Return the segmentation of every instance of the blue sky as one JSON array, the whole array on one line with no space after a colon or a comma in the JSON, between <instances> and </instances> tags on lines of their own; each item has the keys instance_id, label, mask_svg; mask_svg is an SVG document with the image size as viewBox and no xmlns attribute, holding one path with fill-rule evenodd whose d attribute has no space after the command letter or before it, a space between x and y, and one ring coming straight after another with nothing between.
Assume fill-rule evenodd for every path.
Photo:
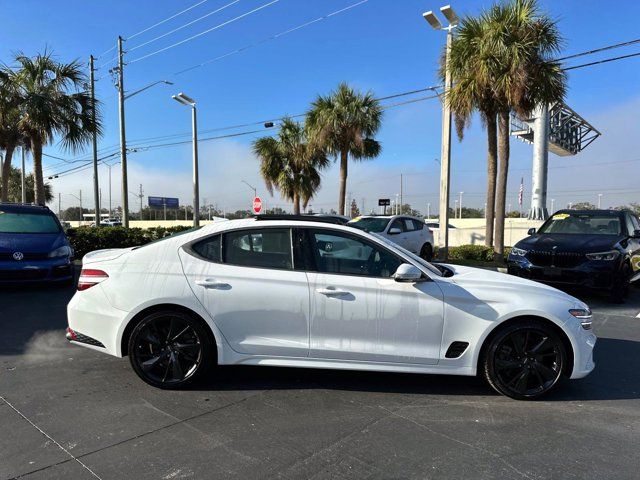
<instances>
[{"instance_id":1,"label":"blue sky","mask_svg":"<svg viewBox=\"0 0 640 480\"><path fill-rule=\"evenodd\" d=\"M128 141L133 142L152 137L186 133L166 141L189 140L190 118L188 109L171 100L171 94L184 91L198 101L200 130L206 130L304 112L317 93L327 93L341 81L382 96L437 84L437 61L446 36L431 29L421 17L421 12L441 6L426 0L373 0L289 34L180 75L173 73L258 41L353 4L358 0L281 0L253 14L189 42L137 62L131 61L269 3L269 0L242 0L188 27L142 47L137 46L227 4L233 0L208 0L182 15L127 41L126 90L131 91L162 78L174 82L174 86L158 85L126 102ZM567 103L604 134L593 145L576 157L550 157L550 195L557 209L572 201L597 201L597 193L603 193L603 207L639 201L640 148L638 116L640 105L640 59L635 58L571 72ZM100 149L109 154L118 143L116 91L108 73L114 51L104 52L115 44L118 33L126 38L196 3L196 0L68 1L0 1L4 14L25 21L6 22L0 33L0 59L8 64L15 50L30 55L49 47L60 60L88 59L89 54L100 55L97 92L104 105L105 136L99 140ZM439 101L430 100L387 110L379 136L384 152L373 161L352 165L347 190L370 210L379 197L394 197L400 190L400 173L404 179L405 200L426 214L426 203L437 205L441 118ZM243 179L259 188L268 205L287 205L278 195L268 198L249 147L256 134L201 143L201 200L231 210L248 207L253 192L239 181ZM625 2L623 19L606 9L606 1L541 1L541 7L557 20L565 39L566 55L638 37L639 2ZM146 195L179 196L182 203L190 203L191 152L190 145L136 152L130 155L129 191L136 191L141 182ZM464 191L464 206L483 206L486 177L485 135L477 119L461 143L453 139L452 192ZM513 139L508 203L516 210L518 186L524 176L526 210L530 191L531 147ZM89 170L52 180L53 191L62 193L62 208L78 203L71 195L82 189L86 206L93 206ZM314 210L336 207L338 170L334 166L324 173L323 187L312 203ZM453 4L459 15L476 14L491 2L466 1ZM637 46L574 60L574 64L639 51ZM77 154L61 151L55 143L44 152L66 158L85 158L89 152ZM46 159L46 175L70 168L58 160ZM112 168L113 205L120 196L118 167ZM99 168L104 207L108 193L107 168ZM206 137L255 129L248 127L200 135ZM133 211L138 209L138 200L131 198Z\"/></svg>"}]
</instances>

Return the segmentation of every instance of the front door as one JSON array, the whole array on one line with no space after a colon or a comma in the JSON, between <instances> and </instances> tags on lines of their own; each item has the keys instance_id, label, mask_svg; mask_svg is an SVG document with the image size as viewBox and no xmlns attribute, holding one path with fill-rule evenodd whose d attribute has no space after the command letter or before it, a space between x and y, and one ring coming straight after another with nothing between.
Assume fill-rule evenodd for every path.
<instances>
[{"instance_id":1,"label":"front door","mask_svg":"<svg viewBox=\"0 0 640 480\"><path fill-rule=\"evenodd\" d=\"M307 357L309 345L309 292L306 274L301 271L294 271L291 244L291 230L287 228L253 228L231 231L206 238L186 248L180 252L183 269L192 290L209 314L231 348L239 353L255 355Z\"/></svg>"},{"instance_id":2,"label":"front door","mask_svg":"<svg viewBox=\"0 0 640 480\"><path fill-rule=\"evenodd\" d=\"M398 266L405 261L389 250L357 235L340 231L324 229L309 229L305 240L310 250L309 257L312 264L308 273L311 302L310 357L359 361L425 364L436 364L440 355L443 321L443 295L437 283L429 280L413 283L397 283L392 277Z\"/></svg>"}]
</instances>

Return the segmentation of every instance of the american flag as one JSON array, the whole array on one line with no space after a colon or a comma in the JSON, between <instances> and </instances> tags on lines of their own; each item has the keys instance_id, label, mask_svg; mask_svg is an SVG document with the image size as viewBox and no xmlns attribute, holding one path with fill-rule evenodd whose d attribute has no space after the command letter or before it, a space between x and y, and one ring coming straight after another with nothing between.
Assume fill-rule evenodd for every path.
<instances>
[{"instance_id":1,"label":"american flag","mask_svg":"<svg viewBox=\"0 0 640 480\"><path fill-rule=\"evenodd\" d=\"M521 179L520 189L519 187L518 202L521 207L522 206L523 200L524 189L524 185L523 176Z\"/></svg>"}]
</instances>

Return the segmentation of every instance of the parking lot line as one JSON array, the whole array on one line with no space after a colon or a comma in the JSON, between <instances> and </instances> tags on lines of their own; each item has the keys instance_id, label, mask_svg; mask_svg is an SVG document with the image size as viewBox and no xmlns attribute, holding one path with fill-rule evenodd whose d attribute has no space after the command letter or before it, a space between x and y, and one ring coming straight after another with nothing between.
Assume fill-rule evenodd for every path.
<instances>
[{"instance_id":1,"label":"parking lot line","mask_svg":"<svg viewBox=\"0 0 640 480\"><path fill-rule=\"evenodd\" d=\"M77 458L58 442L44 431L28 418L14 406L2 396L0 396L0 399L20 416L49 440L57 446L85 469L93 476L99 480L103 480L85 464Z\"/></svg>"}]
</instances>

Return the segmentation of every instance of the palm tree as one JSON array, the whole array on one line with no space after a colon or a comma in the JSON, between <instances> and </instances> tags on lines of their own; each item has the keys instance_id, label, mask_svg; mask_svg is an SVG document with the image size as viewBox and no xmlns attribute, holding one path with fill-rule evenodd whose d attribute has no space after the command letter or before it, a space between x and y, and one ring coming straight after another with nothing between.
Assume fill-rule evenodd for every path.
<instances>
[{"instance_id":1,"label":"palm tree","mask_svg":"<svg viewBox=\"0 0 640 480\"><path fill-rule=\"evenodd\" d=\"M340 157L340 172L338 210L340 215L344 215L345 211L346 188L349 156L354 160L372 159L379 155L381 150L380 143L372 138L381 127L382 110L380 105L371 92L365 94L355 91L345 83L341 83L336 90L327 96L318 96L307 115L306 120L306 129L312 142L336 158Z\"/></svg>"},{"instance_id":2,"label":"palm tree","mask_svg":"<svg viewBox=\"0 0 640 480\"><path fill-rule=\"evenodd\" d=\"M3 69L0 72L0 150L4 150L4 159L0 167L0 175L2 179L0 197L0 201L4 202L8 202L8 190L9 178L13 154L21 139L20 133L17 127L18 113L17 111L18 101L13 84L9 80L9 69Z\"/></svg>"},{"instance_id":3,"label":"palm tree","mask_svg":"<svg viewBox=\"0 0 640 480\"><path fill-rule=\"evenodd\" d=\"M6 192L6 201L17 203L21 202L22 195L21 184L21 173L20 169L10 166L7 178L7 191L3 184L2 191L2 197L5 198L5 190ZM33 203L35 196L34 186L35 182L33 172L25 176L26 203ZM45 183L44 188L45 195L44 197L47 204L53 200L53 193L49 183Z\"/></svg>"},{"instance_id":4,"label":"palm tree","mask_svg":"<svg viewBox=\"0 0 640 480\"><path fill-rule=\"evenodd\" d=\"M494 61L491 52L492 46L488 40L487 29L487 16L484 14L477 18L469 17L463 19L457 30L457 35L452 39L449 61L449 67L452 78L452 87L444 96L455 116L455 121L458 138L462 140L465 128L469 126L474 112L478 111L487 131L487 187L485 217L485 245L491 247L493 243L497 166L497 113L499 106L493 94L491 73ZM445 70L444 53L441 62L440 75L444 81Z\"/></svg>"},{"instance_id":5,"label":"palm tree","mask_svg":"<svg viewBox=\"0 0 640 480\"><path fill-rule=\"evenodd\" d=\"M91 138L94 132L101 135L102 129L99 112L96 110L95 121L92 112L98 105L85 90L87 80L80 63L76 61L67 64L57 62L49 51L30 58L19 53L14 60L19 67L9 73L9 80L16 86L20 99L20 118L18 126L23 135L28 139L33 158L35 182L35 203L45 204L45 193L42 169L42 148L53 142L56 136L61 136L60 142L65 149L75 152L83 147Z\"/></svg>"},{"instance_id":6,"label":"palm tree","mask_svg":"<svg viewBox=\"0 0 640 480\"><path fill-rule=\"evenodd\" d=\"M285 118L282 122L277 138L265 137L256 140L253 144L253 151L260 160L260 171L269 192L272 196L274 187L281 192L282 197L293 202L294 214L300 214L300 204L306 207L319 188L321 181L320 170L326 168L329 162L323 150L309 144L302 126L289 118Z\"/></svg>"},{"instance_id":7,"label":"palm tree","mask_svg":"<svg viewBox=\"0 0 640 480\"><path fill-rule=\"evenodd\" d=\"M515 0L507 4L497 4L492 7L488 15L488 32L496 60L496 66L493 76L494 94L500 106L498 113L498 148L499 166L496 204L495 245L496 259L504 260L504 226L509 161L510 117L511 110L522 117L529 117L536 107L562 101L566 91L566 76L559 63L552 58L561 50L562 39L556 22L540 12L536 0Z\"/></svg>"}]
</instances>

